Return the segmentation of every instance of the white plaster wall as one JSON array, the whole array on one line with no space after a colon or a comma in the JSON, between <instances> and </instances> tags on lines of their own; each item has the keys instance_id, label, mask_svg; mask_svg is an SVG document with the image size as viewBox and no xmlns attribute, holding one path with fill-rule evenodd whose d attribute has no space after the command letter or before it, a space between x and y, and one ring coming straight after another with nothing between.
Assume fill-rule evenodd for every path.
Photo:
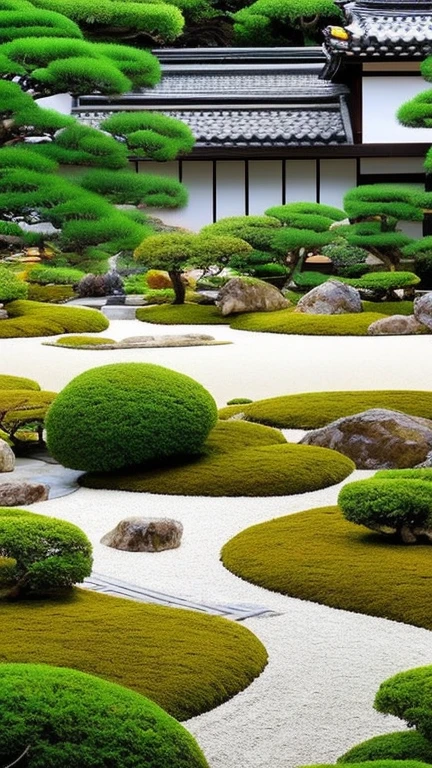
<instances>
[{"instance_id":1,"label":"white plaster wall","mask_svg":"<svg viewBox=\"0 0 432 768\"><path fill-rule=\"evenodd\" d=\"M286 202L316 202L316 165L315 160L286 160Z\"/></svg>"},{"instance_id":2,"label":"white plaster wall","mask_svg":"<svg viewBox=\"0 0 432 768\"><path fill-rule=\"evenodd\" d=\"M324 159L320 161L320 202L332 206L343 209L343 198L347 191L356 186L356 163L355 159Z\"/></svg>"},{"instance_id":3,"label":"white plaster wall","mask_svg":"<svg viewBox=\"0 0 432 768\"><path fill-rule=\"evenodd\" d=\"M72 101L72 97L68 92L63 94L57 94L53 96L43 98L36 100L38 105L38 106L49 109L53 109L63 114L69 115L71 113Z\"/></svg>"},{"instance_id":4,"label":"white plaster wall","mask_svg":"<svg viewBox=\"0 0 432 768\"><path fill-rule=\"evenodd\" d=\"M420 92L428 89L428 85L421 76L410 76L381 77L363 77L363 143L410 143L431 141L432 133L430 129L422 128L415 129L402 126L396 120L396 113L400 106Z\"/></svg>"},{"instance_id":5,"label":"white plaster wall","mask_svg":"<svg viewBox=\"0 0 432 768\"><path fill-rule=\"evenodd\" d=\"M249 163L249 215L262 215L268 207L282 204L282 160L251 160Z\"/></svg>"},{"instance_id":6,"label":"white plaster wall","mask_svg":"<svg viewBox=\"0 0 432 768\"><path fill-rule=\"evenodd\" d=\"M218 161L216 165L217 190L216 199L216 209L217 219L233 216L245 215L245 163L242 161L234 161Z\"/></svg>"}]
</instances>

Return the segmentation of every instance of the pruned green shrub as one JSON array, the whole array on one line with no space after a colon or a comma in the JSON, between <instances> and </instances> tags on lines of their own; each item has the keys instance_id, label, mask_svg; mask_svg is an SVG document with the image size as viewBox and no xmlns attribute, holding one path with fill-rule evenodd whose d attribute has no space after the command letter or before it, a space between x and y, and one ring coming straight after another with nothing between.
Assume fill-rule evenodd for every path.
<instances>
[{"instance_id":1,"label":"pruned green shrub","mask_svg":"<svg viewBox=\"0 0 432 768\"><path fill-rule=\"evenodd\" d=\"M124 203L157 207L170 208L182 207L187 204L188 196L187 189L174 178L157 176L150 174L138 174L131 172L119 172L115 173L99 170L85 175L81 180L82 187L90 191L102 195L114 203L119 204Z\"/></svg>"},{"instance_id":2,"label":"pruned green shrub","mask_svg":"<svg viewBox=\"0 0 432 768\"><path fill-rule=\"evenodd\" d=\"M399 673L382 683L375 697L374 706L377 711L386 714L391 714L407 722L410 726L414 726L418 732L432 742L432 666L425 666Z\"/></svg>"},{"instance_id":3,"label":"pruned green shrub","mask_svg":"<svg viewBox=\"0 0 432 768\"><path fill-rule=\"evenodd\" d=\"M28 390L39 391L41 388L39 384L35 381L27 378L4 374L0 374L0 390Z\"/></svg>"},{"instance_id":4,"label":"pruned green shrub","mask_svg":"<svg viewBox=\"0 0 432 768\"><path fill-rule=\"evenodd\" d=\"M64 303L74 298L75 294L72 285L41 285L37 283L30 283L28 293L28 299L32 301L57 304Z\"/></svg>"},{"instance_id":5,"label":"pruned green shrub","mask_svg":"<svg viewBox=\"0 0 432 768\"><path fill-rule=\"evenodd\" d=\"M49 449L57 460L66 466L78 469L109 472L113 470L140 465L156 460L162 462L173 456L199 454L204 441L217 419L217 410L213 398L200 384L187 376L156 365L141 363L124 363L99 367L85 372L71 381L61 392L47 415L46 426Z\"/></svg>"},{"instance_id":6,"label":"pruned green shrub","mask_svg":"<svg viewBox=\"0 0 432 768\"><path fill-rule=\"evenodd\" d=\"M252 248L258 251L270 251L272 239L275 230L279 229L281 225L280 221L274 217L266 216L251 215L249 216L236 216L223 218L212 224L207 225L201 229L201 234L206 236L221 235L230 235L240 238L250 244Z\"/></svg>"},{"instance_id":7,"label":"pruned green shrub","mask_svg":"<svg viewBox=\"0 0 432 768\"><path fill-rule=\"evenodd\" d=\"M348 521L362 525L385 534L391 534L407 544L417 541L417 537L432 529L432 483L418 479L380 479L379 477L347 484L340 492L338 502L344 515Z\"/></svg>"},{"instance_id":8,"label":"pruned green shrub","mask_svg":"<svg viewBox=\"0 0 432 768\"><path fill-rule=\"evenodd\" d=\"M426 763L432 763L432 743L418 732L414 730L391 733L374 737L355 746L338 758L337 762L342 764L349 763L362 763L366 761L399 760L404 760L408 761L417 760Z\"/></svg>"},{"instance_id":9,"label":"pruned green shrub","mask_svg":"<svg viewBox=\"0 0 432 768\"><path fill-rule=\"evenodd\" d=\"M0 302L3 303L19 299L24 299L27 297L28 287L25 282L20 279L8 268L0 266Z\"/></svg>"},{"instance_id":10,"label":"pruned green shrub","mask_svg":"<svg viewBox=\"0 0 432 768\"><path fill-rule=\"evenodd\" d=\"M320 203L306 202L297 202L268 208L265 213L269 216L277 218L285 225L301 229L312 229L316 231L323 231L328 230L331 224L336 221L340 221L346 218L346 213L340 209Z\"/></svg>"},{"instance_id":11,"label":"pruned green shrub","mask_svg":"<svg viewBox=\"0 0 432 768\"><path fill-rule=\"evenodd\" d=\"M28 272L28 281L31 283L37 283L41 285L46 285L50 284L59 285L76 285L84 277L84 273L80 270L64 267L49 267L36 265Z\"/></svg>"},{"instance_id":12,"label":"pruned green shrub","mask_svg":"<svg viewBox=\"0 0 432 768\"><path fill-rule=\"evenodd\" d=\"M356 288L371 291L377 291L385 293L398 289L418 285L421 279L418 276L411 272L395 271L387 272L368 273L357 279L342 278L341 281L346 283Z\"/></svg>"},{"instance_id":13,"label":"pruned green shrub","mask_svg":"<svg viewBox=\"0 0 432 768\"><path fill-rule=\"evenodd\" d=\"M363 274L368 271L368 267L365 263L370 254L366 249L357 246L351 245L343 237L338 239L322 248L322 254L326 256L332 260L335 272L339 275L347 277L359 277ZM348 274L347 271L354 269L358 274Z\"/></svg>"},{"instance_id":14,"label":"pruned green shrub","mask_svg":"<svg viewBox=\"0 0 432 768\"><path fill-rule=\"evenodd\" d=\"M283 3L279 0L257 0L250 5L242 8L234 14L234 29L236 45L245 46L279 46L294 45L301 46L321 43L320 30L330 23L337 23L341 18L341 12L337 5L331 0L287 0Z\"/></svg>"},{"instance_id":15,"label":"pruned green shrub","mask_svg":"<svg viewBox=\"0 0 432 768\"><path fill-rule=\"evenodd\" d=\"M296 269L292 275L292 279L296 286L303 291L308 291L322 284L330 279L330 275L326 275L316 271L306 271L302 272Z\"/></svg>"},{"instance_id":16,"label":"pruned green shrub","mask_svg":"<svg viewBox=\"0 0 432 768\"><path fill-rule=\"evenodd\" d=\"M43 593L55 590L68 588L90 575L92 566L91 545L84 533L76 526L66 521L31 513L18 509L0 508L0 556L14 559L16 563L13 573L13 584L10 594L16 597L29 593Z\"/></svg>"},{"instance_id":17,"label":"pruned green shrub","mask_svg":"<svg viewBox=\"0 0 432 768\"><path fill-rule=\"evenodd\" d=\"M27 745L31 746L27 759L29 768L56 768L75 765L81 768L93 768L97 765L115 765L124 768L141 768L147 766L160 768L207 768L207 763L194 738L175 720L150 700L131 690L91 675L68 668L34 664L1 664L0 669L0 727L9 737L0 744L0 758L3 765L17 759Z\"/></svg>"},{"instance_id":18,"label":"pruned green shrub","mask_svg":"<svg viewBox=\"0 0 432 768\"><path fill-rule=\"evenodd\" d=\"M141 157L150 157L155 160L164 161L175 159L179 153L187 153L191 151L195 142L191 129L185 124L177 120L162 114L142 111L138 112L124 112L113 114L101 123L101 128L106 131L124 139L127 143L129 154Z\"/></svg>"}]
</instances>

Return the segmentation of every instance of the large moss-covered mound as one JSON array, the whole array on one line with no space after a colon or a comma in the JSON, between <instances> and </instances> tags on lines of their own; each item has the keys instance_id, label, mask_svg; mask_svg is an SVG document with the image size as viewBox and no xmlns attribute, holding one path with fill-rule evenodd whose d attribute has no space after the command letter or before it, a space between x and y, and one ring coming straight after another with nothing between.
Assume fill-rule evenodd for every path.
<instances>
[{"instance_id":1,"label":"large moss-covered mound","mask_svg":"<svg viewBox=\"0 0 432 768\"><path fill-rule=\"evenodd\" d=\"M301 335L350 336L365 336L370 324L386 316L378 311L354 314L332 315L325 315L297 313L289 309L270 312L258 312L241 314L231 321L231 328L246 331Z\"/></svg>"},{"instance_id":2,"label":"large moss-covered mound","mask_svg":"<svg viewBox=\"0 0 432 768\"><path fill-rule=\"evenodd\" d=\"M137 309L136 318L141 321L158 324L177 325L199 325L203 324L212 325L216 324L229 325L231 321L230 318L223 317L219 309L213 305L203 305L192 303L186 303L182 305L167 304L158 306L141 307Z\"/></svg>"},{"instance_id":3,"label":"large moss-covered mound","mask_svg":"<svg viewBox=\"0 0 432 768\"><path fill-rule=\"evenodd\" d=\"M208 764L192 735L158 706L146 698L121 686L75 670L39 664L0 664L0 729L5 736L0 743L0 758L2 765L11 764L30 746L25 764L30 768L58 768L62 766L72 768L94 768L98 766L121 766L125 768L168 768L206 768Z\"/></svg>"},{"instance_id":4,"label":"large moss-covered mound","mask_svg":"<svg viewBox=\"0 0 432 768\"><path fill-rule=\"evenodd\" d=\"M265 666L267 658L264 646L248 629L232 621L196 612L134 602L75 588L69 598L8 603L0 602L1 649L0 656L2 662L40 663L71 667L123 685L150 698L177 719L183 720L209 710L230 698L249 685Z\"/></svg>"},{"instance_id":5,"label":"large moss-covered mound","mask_svg":"<svg viewBox=\"0 0 432 768\"><path fill-rule=\"evenodd\" d=\"M168 466L159 466L146 470L139 469L114 474L92 473L80 478L80 482L87 487L162 494L216 496L274 496L301 493L319 489L340 482L351 473L355 465L348 459L333 450L286 443L281 434L261 426L234 421L219 423L211 433L204 447L205 451L196 461Z\"/></svg>"},{"instance_id":6,"label":"large moss-covered mound","mask_svg":"<svg viewBox=\"0 0 432 768\"><path fill-rule=\"evenodd\" d=\"M199 454L203 443L217 419L217 410L213 398L202 385L185 375L157 365L142 363L119 363L93 368L74 378L61 392L48 412L46 420L47 444L54 458L65 466L75 469L106 472L139 465L156 460L164 461L173 456Z\"/></svg>"},{"instance_id":7,"label":"large moss-covered mound","mask_svg":"<svg viewBox=\"0 0 432 768\"><path fill-rule=\"evenodd\" d=\"M222 561L228 569L245 580L290 596L342 609L386 618L432 629L432 601L430 560L431 556L430 545L417 545L411 548L389 541L378 534L370 533L345 520L338 506L308 510L253 526L243 531L226 543L222 550Z\"/></svg>"},{"instance_id":8,"label":"large moss-covered mound","mask_svg":"<svg viewBox=\"0 0 432 768\"><path fill-rule=\"evenodd\" d=\"M0 322L0 338L30 337L47 336L68 333L100 332L106 329L110 323L100 311L85 308L58 306L34 301L19 300L8 303L7 310L10 318Z\"/></svg>"},{"instance_id":9,"label":"large moss-covered mound","mask_svg":"<svg viewBox=\"0 0 432 768\"><path fill-rule=\"evenodd\" d=\"M381 408L400 411L416 416L432 419L432 391L394 390L361 390L357 391L333 391L288 395L255 401L249 404L235 405L222 408L219 412L219 419L228 419L239 413L243 413L246 420L260 423L279 428L295 428L308 430L322 427L339 418L374 408Z\"/></svg>"}]
</instances>

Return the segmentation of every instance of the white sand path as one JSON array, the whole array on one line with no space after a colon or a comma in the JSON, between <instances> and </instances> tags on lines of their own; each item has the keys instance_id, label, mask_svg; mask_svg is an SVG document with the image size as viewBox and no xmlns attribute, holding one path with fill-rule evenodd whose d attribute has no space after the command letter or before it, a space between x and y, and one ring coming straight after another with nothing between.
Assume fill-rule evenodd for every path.
<instances>
[{"instance_id":1,"label":"white sand path","mask_svg":"<svg viewBox=\"0 0 432 768\"><path fill-rule=\"evenodd\" d=\"M81 526L94 543L95 571L156 590L211 603L245 603L269 607L280 615L243 622L263 641L269 653L269 665L250 687L217 709L188 721L187 726L196 736L213 768L291 768L300 764L332 762L346 749L367 737L404 727L400 721L374 713L371 705L379 682L398 671L432 662L432 633L406 625L328 608L279 595L242 581L224 569L219 560L220 548L229 538L250 525L296 511L335 503L340 486L298 496L266 498L218 498L166 496L80 489L77 493L30 507L35 511L67 519ZM260 398L293 392L344 389L400 388L430 389L432 380L431 337L349 338L285 336L239 332L223 326L154 326L131 321L117 321L103 334L118 339L133 335L198 331L234 341L232 345L170 349L103 351L68 350L42 346L39 338L0 341L0 372L35 377L45 388L57 390L84 369L116 361L149 361L187 373L203 383L221 406L231 397ZM147 555L121 552L100 545L99 540L121 517L132 514L165 515L180 519L184 525L184 539L179 550ZM358 472L348 479L372 474Z\"/></svg>"}]
</instances>

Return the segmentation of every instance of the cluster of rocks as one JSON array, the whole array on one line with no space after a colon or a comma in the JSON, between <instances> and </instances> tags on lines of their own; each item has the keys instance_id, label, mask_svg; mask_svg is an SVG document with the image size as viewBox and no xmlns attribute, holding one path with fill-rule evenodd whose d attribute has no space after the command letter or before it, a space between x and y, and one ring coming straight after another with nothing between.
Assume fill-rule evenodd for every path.
<instances>
[{"instance_id":1,"label":"cluster of rocks","mask_svg":"<svg viewBox=\"0 0 432 768\"><path fill-rule=\"evenodd\" d=\"M105 344L97 343L93 345L90 342L84 345L80 344L75 347L71 344L67 344L62 345L61 340L56 342L43 342L44 345L57 347L62 346L72 348L99 350L108 350L138 348L167 347L178 347L199 346L216 345L232 343L228 341L216 341L213 336L205 334L180 334L176 335L140 336L128 337L118 342L113 342Z\"/></svg>"},{"instance_id":2,"label":"cluster of rocks","mask_svg":"<svg viewBox=\"0 0 432 768\"><path fill-rule=\"evenodd\" d=\"M0 303L0 320L8 319L8 314L5 308L3 303Z\"/></svg>"},{"instance_id":3,"label":"cluster of rocks","mask_svg":"<svg viewBox=\"0 0 432 768\"><path fill-rule=\"evenodd\" d=\"M0 507L28 505L48 499L49 491L49 486L42 483L32 483L18 480L7 482L0 481ZM4 440L0 439L0 474L14 472L16 462L14 452Z\"/></svg>"}]
</instances>

